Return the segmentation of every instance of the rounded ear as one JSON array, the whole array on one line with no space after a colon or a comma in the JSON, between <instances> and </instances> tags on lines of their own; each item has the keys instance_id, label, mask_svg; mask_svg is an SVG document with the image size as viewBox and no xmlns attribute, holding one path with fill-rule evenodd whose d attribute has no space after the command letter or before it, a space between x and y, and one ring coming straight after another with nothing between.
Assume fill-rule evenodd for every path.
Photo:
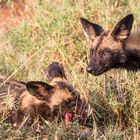
<instances>
[{"instance_id":1,"label":"rounded ear","mask_svg":"<svg viewBox=\"0 0 140 140\"><path fill-rule=\"evenodd\" d=\"M30 81L32 82L28 82L26 85L26 89L30 92L29 93L34 96L40 100L46 100L46 99L51 97L52 89L53 91L54 87L44 82L38 81Z\"/></svg>"},{"instance_id":2,"label":"rounded ear","mask_svg":"<svg viewBox=\"0 0 140 140\"><path fill-rule=\"evenodd\" d=\"M122 41L126 39L129 35L133 24L133 20L134 20L133 14L130 14L128 15L119 21L116 25L114 29L115 30L113 30L111 35L112 35L114 39L118 40L122 40Z\"/></svg>"},{"instance_id":3,"label":"rounded ear","mask_svg":"<svg viewBox=\"0 0 140 140\"><path fill-rule=\"evenodd\" d=\"M102 33L103 31L102 27L99 25L91 22L86 19L85 19L81 17L80 20L81 23L83 27L85 35L89 37L90 39L94 40L94 38Z\"/></svg>"},{"instance_id":4,"label":"rounded ear","mask_svg":"<svg viewBox=\"0 0 140 140\"><path fill-rule=\"evenodd\" d=\"M46 72L47 77L50 81L54 79L52 78L62 77L60 78L65 78L66 80L66 78L63 66L59 63L57 62L53 62L47 67Z\"/></svg>"}]
</instances>

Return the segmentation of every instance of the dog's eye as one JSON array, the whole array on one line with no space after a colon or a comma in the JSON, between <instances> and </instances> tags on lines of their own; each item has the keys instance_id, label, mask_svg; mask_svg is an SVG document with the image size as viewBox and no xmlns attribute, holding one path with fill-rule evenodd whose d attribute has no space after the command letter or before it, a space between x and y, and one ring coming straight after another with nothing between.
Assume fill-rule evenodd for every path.
<instances>
[{"instance_id":1,"label":"dog's eye","mask_svg":"<svg viewBox=\"0 0 140 140\"><path fill-rule=\"evenodd\" d=\"M75 101L71 99L67 99L69 100L65 101L65 104L67 107L71 107L76 105Z\"/></svg>"},{"instance_id":2,"label":"dog's eye","mask_svg":"<svg viewBox=\"0 0 140 140\"><path fill-rule=\"evenodd\" d=\"M67 104L71 101L69 100L67 100L66 99L65 104Z\"/></svg>"},{"instance_id":3,"label":"dog's eye","mask_svg":"<svg viewBox=\"0 0 140 140\"><path fill-rule=\"evenodd\" d=\"M69 99L65 101L66 106L67 105L71 104L71 99Z\"/></svg>"},{"instance_id":4,"label":"dog's eye","mask_svg":"<svg viewBox=\"0 0 140 140\"><path fill-rule=\"evenodd\" d=\"M106 58L107 58L111 56L111 52L109 50L105 50L101 52L101 55Z\"/></svg>"}]
</instances>

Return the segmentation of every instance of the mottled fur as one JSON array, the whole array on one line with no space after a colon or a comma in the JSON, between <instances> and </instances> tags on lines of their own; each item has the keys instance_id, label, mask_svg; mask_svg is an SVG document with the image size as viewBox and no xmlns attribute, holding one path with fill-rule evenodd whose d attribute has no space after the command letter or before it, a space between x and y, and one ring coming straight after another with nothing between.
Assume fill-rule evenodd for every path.
<instances>
[{"instance_id":1,"label":"mottled fur","mask_svg":"<svg viewBox=\"0 0 140 140\"><path fill-rule=\"evenodd\" d=\"M2 105L5 98L6 96L7 98L9 95L10 99L10 100L13 104L13 102L17 102L16 101L21 94L26 90L26 83L21 81L18 81L14 79L12 79L6 80L8 79L4 76L1 76L0 74L0 106Z\"/></svg>"},{"instance_id":2,"label":"mottled fur","mask_svg":"<svg viewBox=\"0 0 140 140\"><path fill-rule=\"evenodd\" d=\"M15 100L17 100L18 104L18 108L16 112L13 113L12 118L13 123L15 122L19 125L23 120L25 117L31 124L34 120L35 119L40 118L40 116L48 120L52 120L56 117L60 117L64 119L66 113L70 111L73 115L76 114L82 115L82 109L84 110L85 109L84 102L80 99L80 95L79 94L72 85L70 85L66 79L63 68L59 63L55 62L53 62L47 69L47 71L46 71L48 79L50 79L50 83L48 84L44 82L38 81L32 81L27 83L15 81L15 80L9 80L11 81L5 83L10 86L10 92L12 96L14 94L13 102ZM17 84L19 87L19 89L17 89ZM14 84L12 84L13 82L14 81Z\"/></svg>"},{"instance_id":3,"label":"mottled fur","mask_svg":"<svg viewBox=\"0 0 140 140\"><path fill-rule=\"evenodd\" d=\"M92 74L95 75L99 75L111 69L116 68L124 68L128 70L132 70L136 71L140 69L140 31L132 33L131 30L133 22L133 15L131 14L125 17L119 21L112 31L106 31L99 25L92 23L87 20L83 18L81 18L81 22L83 26L84 30L84 31L88 37L92 40L92 47L90 51L90 61L87 67L87 71Z\"/></svg>"}]
</instances>

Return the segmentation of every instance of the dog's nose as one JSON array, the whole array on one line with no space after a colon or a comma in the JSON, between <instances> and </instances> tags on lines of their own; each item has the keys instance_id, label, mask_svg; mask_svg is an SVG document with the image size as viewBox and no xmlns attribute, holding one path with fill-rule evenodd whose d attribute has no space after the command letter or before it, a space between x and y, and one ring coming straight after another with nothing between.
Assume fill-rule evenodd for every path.
<instances>
[{"instance_id":1,"label":"dog's nose","mask_svg":"<svg viewBox=\"0 0 140 140\"><path fill-rule=\"evenodd\" d=\"M92 73L93 69L93 67L91 66L87 66L86 70L87 70L88 73Z\"/></svg>"}]
</instances>

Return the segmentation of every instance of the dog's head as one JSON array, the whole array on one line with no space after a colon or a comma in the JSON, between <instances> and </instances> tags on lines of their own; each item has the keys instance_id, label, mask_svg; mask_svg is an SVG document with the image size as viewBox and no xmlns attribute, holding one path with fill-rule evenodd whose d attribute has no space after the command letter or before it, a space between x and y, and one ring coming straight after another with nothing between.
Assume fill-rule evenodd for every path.
<instances>
[{"instance_id":1,"label":"dog's head","mask_svg":"<svg viewBox=\"0 0 140 140\"><path fill-rule=\"evenodd\" d=\"M31 95L36 97L38 99L43 101L47 103L46 105L47 105L50 107L51 113L53 116L59 115L63 117L63 118L69 114L71 114L71 116L80 115L84 114L85 110L87 106L84 101L80 98L80 95L74 87L67 82L65 74L64 69L61 64L57 63L58 62L53 62L53 63L49 65L46 71L48 79L50 80L50 84L44 83L46 82L34 81L28 82L26 86L27 88L27 89Z\"/></svg>"},{"instance_id":2,"label":"dog's head","mask_svg":"<svg viewBox=\"0 0 140 140\"><path fill-rule=\"evenodd\" d=\"M83 101L81 100L79 95L75 94L74 96L74 91L71 90L73 89L65 88L67 87L63 85L55 86L50 85L44 82L36 81L32 81L27 83L26 87L30 94L35 97L39 100L43 101L43 108L46 109L45 105L50 107L49 111L51 111L50 113L53 117L56 116L60 116L64 118L66 113L68 113L68 112L72 114L72 116L76 114L81 115L83 112L84 114L83 109L85 109L86 106L85 106ZM49 110L43 110L43 112L46 112ZM39 105L42 106L42 104ZM46 114L48 113L44 113ZM44 104L45 103L47 104Z\"/></svg>"},{"instance_id":3,"label":"dog's head","mask_svg":"<svg viewBox=\"0 0 140 140\"><path fill-rule=\"evenodd\" d=\"M133 20L134 18L132 14L129 14L120 20L116 25L113 30L105 30L99 25L91 22L86 19L82 18L81 19L81 23L83 27L85 35L89 37L92 41L92 46L90 50L90 56L89 63L87 67L87 71L93 75L98 76L96 75L100 75L109 70L115 68L117 68L125 64L127 60L125 53L126 53L125 48L124 49L126 39L129 37L133 23Z\"/></svg>"}]
</instances>

